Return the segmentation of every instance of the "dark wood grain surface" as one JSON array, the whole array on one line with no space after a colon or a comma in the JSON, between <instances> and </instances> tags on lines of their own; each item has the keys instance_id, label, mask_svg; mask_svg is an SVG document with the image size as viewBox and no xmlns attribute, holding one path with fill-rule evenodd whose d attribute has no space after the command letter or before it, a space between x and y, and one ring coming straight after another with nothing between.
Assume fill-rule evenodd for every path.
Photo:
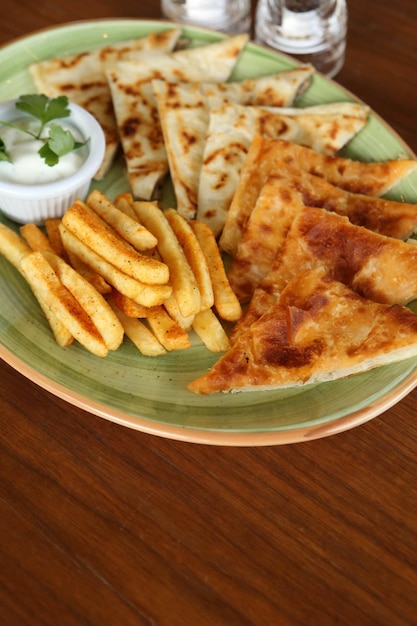
<instances>
[{"instance_id":1,"label":"dark wood grain surface","mask_svg":"<svg viewBox=\"0 0 417 626\"><path fill-rule=\"evenodd\" d=\"M412 393L384 414L351 431L308 443L262 448L228 448L176 442L133 431L94 416L61 401L22 377L5 364L0 365L0 623L6 626L325 626L409 626L417 623L417 392ZM414 0L367 2L363 0L349 0L349 33L346 63L337 80L380 114L417 152L417 6ZM158 0L63 0L59 2L23 0L9 3L2 17L0 44L39 29L70 21L108 17L160 18Z\"/></svg>"}]
</instances>

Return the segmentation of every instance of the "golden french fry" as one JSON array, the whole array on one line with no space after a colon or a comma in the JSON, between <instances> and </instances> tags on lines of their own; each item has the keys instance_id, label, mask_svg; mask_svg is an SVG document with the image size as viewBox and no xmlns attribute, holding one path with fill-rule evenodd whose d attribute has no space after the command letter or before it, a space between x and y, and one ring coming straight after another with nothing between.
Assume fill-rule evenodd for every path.
<instances>
[{"instance_id":1,"label":"golden french fry","mask_svg":"<svg viewBox=\"0 0 417 626\"><path fill-rule=\"evenodd\" d=\"M82 276L62 259L53 253L44 251L43 254L62 283L70 292L86 312L92 320L109 350L116 350L121 344L123 340L124 330L122 325L111 307L101 294Z\"/></svg>"},{"instance_id":2,"label":"golden french fry","mask_svg":"<svg viewBox=\"0 0 417 626\"><path fill-rule=\"evenodd\" d=\"M61 347L67 347L73 342L74 338L72 334L48 308L41 298L37 296L36 290L34 290L32 285L32 290L46 318L53 333L56 343Z\"/></svg>"},{"instance_id":3,"label":"golden french fry","mask_svg":"<svg viewBox=\"0 0 417 626\"><path fill-rule=\"evenodd\" d=\"M169 271L167 265L140 253L115 233L86 205L80 201L76 201L65 213L62 219L62 223L69 230L81 241L97 254L126 274L143 283L152 284L166 284L169 279Z\"/></svg>"},{"instance_id":4,"label":"golden french fry","mask_svg":"<svg viewBox=\"0 0 417 626\"><path fill-rule=\"evenodd\" d=\"M108 200L104 194L97 190L93 190L88 197L86 203L92 210L108 224L124 239L130 243L135 249L140 251L152 248L158 244L155 236L135 219L131 217L126 213L118 208Z\"/></svg>"},{"instance_id":5,"label":"golden french fry","mask_svg":"<svg viewBox=\"0 0 417 626\"><path fill-rule=\"evenodd\" d=\"M220 352L227 351L230 347L230 342L228 337L220 322L212 310L211 308L198 313L195 317L193 324L193 329L203 342L208 349L212 352Z\"/></svg>"},{"instance_id":6,"label":"golden french fry","mask_svg":"<svg viewBox=\"0 0 417 626\"><path fill-rule=\"evenodd\" d=\"M232 289L229 283L217 242L211 228L205 223L198 221L192 221L190 224L199 242L207 260L213 288L214 298L214 305L220 317L225 320L230 321L237 321L242 315L242 309L239 301Z\"/></svg>"},{"instance_id":7,"label":"golden french fry","mask_svg":"<svg viewBox=\"0 0 417 626\"><path fill-rule=\"evenodd\" d=\"M147 321L154 334L160 343L169 351L187 349L191 345L189 337L186 331L174 321L163 307L158 307L153 309L152 309L147 317Z\"/></svg>"},{"instance_id":8,"label":"golden french fry","mask_svg":"<svg viewBox=\"0 0 417 626\"><path fill-rule=\"evenodd\" d=\"M195 317L195 315L184 317L179 309L178 303L174 295L173 295L165 301L163 305L172 319L176 321L184 330L188 331L192 328L192 323Z\"/></svg>"},{"instance_id":9,"label":"golden french fry","mask_svg":"<svg viewBox=\"0 0 417 626\"><path fill-rule=\"evenodd\" d=\"M135 212L133 209L133 205L134 201L132 194L124 192L126 193L120 193L114 200L114 204L116 208L135 220L137 220Z\"/></svg>"},{"instance_id":10,"label":"golden french fry","mask_svg":"<svg viewBox=\"0 0 417 626\"><path fill-rule=\"evenodd\" d=\"M158 241L158 250L163 260L169 268L170 280L181 314L185 317L196 314L201 309L201 298L197 283L191 268L179 243L167 219L161 209L152 202L134 202L133 206L140 222L144 224L156 237Z\"/></svg>"},{"instance_id":11,"label":"golden french fry","mask_svg":"<svg viewBox=\"0 0 417 626\"><path fill-rule=\"evenodd\" d=\"M22 258L30 253L31 249L25 241L13 230L0 222L0 252L14 267L20 271L20 262Z\"/></svg>"},{"instance_id":12,"label":"golden french fry","mask_svg":"<svg viewBox=\"0 0 417 626\"><path fill-rule=\"evenodd\" d=\"M200 309L203 310L210 309L214 303L213 289L207 261L195 234L190 225L175 209L167 209L164 213L180 244L184 252L186 258L194 274L200 293L201 300Z\"/></svg>"},{"instance_id":13,"label":"golden french fry","mask_svg":"<svg viewBox=\"0 0 417 626\"><path fill-rule=\"evenodd\" d=\"M43 249L41 245L42 241L40 228L38 235L39 238L37 248L36 245L36 235L32 228L27 233L27 227L32 225L25 225L20 229L24 231L23 235L29 237L28 242L33 249L47 250L56 254L66 261L82 276L101 294L105 294L110 292L111 288L102 277L86 265L77 257L71 253L66 251L62 241L60 230L61 218L51 218L45 221L45 225L47 232L47 237L49 241L49 247L45 245Z\"/></svg>"},{"instance_id":14,"label":"golden french fry","mask_svg":"<svg viewBox=\"0 0 417 626\"><path fill-rule=\"evenodd\" d=\"M115 313L118 317L124 328L126 336L131 340L142 354L146 356L158 356L166 354L166 350L160 343L150 329L145 326L139 319L133 318L126 315L115 305L112 305L114 309Z\"/></svg>"},{"instance_id":15,"label":"golden french fry","mask_svg":"<svg viewBox=\"0 0 417 626\"><path fill-rule=\"evenodd\" d=\"M63 245L60 234L59 229L59 225L61 221L61 218L47 218L44 223L46 234L49 240L52 250L59 256L65 260L67 260L66 256L66 252Z\"/></svg>"},{"instance_id":16,"label":"golden french fry","mask_svg":"<svg viewBox=\"0 0 417 626\"><path fill-rule=\"evenodd\" d=\"M25 241L26 241L32 250L53 252L53 249L48 238L38 226L32 223L28 223L20 226L20 232Z\"/></svg>"},{"instance_id":17,"label":"golden french fry","mask_svg":"<svg viewBox=\"0 0 417 626\"><path fill-rule=\"evenodd\" d=\"M149 308L139 304L127 296L121 293L115 289L111 289L111 294L109 297L109 302L114 305L123 313L128 317L135 318L146 318L149 312Z\"/></svg>"},{"instance_id":18,"label":"golden french fry","mask_svg":"<svg viewBox=\"0 0 417 626\"><path fill-rule=\"evenodd\" d=\"M132 194L128 192L123 192L118 194L114 200L114 203L116 207L132 217L132 218L137 220L137 216L135 210L134 212L133 206L135 201ZM148 201L158 207L160 205L156 199L152 201Z\"/></svg>"},{"instance_id":19,"label":"golden french fry","mask_svg":"<svg viewBox=\"0 0 417 626\"><path fill-rule=\"evenodd\" d=\"M112 287L107 283L103 277L90 267L71 251L69 250L65 250L65 253L71 266L90 283L97 291L103 295L111 293Z\"/></svg>"},{"instance_id":20,"label":"golden french fry","mask_svg":"<svg viewBox=\"0 0 417 626\"><path fill-rule=\"evenodd\" d=\"M125 274L88 247L85 243L80 240L62 223L60 227L62 240L66 249L70 251L104 278L113 287L139 304L150 307L162 304L172 294L172 287L169 285L151 285L140 282Z\"/></svg>"},{"instance_id":21,"label":"golden french fry","mask_svg":"<svg viewBox=\"0 0 417 626\"><path fill-rule=\"evenodd\" d=\"M0 253L21 273L21 260L26 256L31 253L31 249L23 239L15 232L0 222ZM61 323L46 305L36 287L32 286L32 290L50 326L57 344L62 347L66 347L73 341L73 337L64 324Z\"/></svg>"},{"instance_id":22,"label":"golden french fry","mask_svg":"<svg viewBox=\"0 0 417 626\"><path fill-rule=\"evenodd\" d=\"M96 356L104 357L108 354L108 350L99 332L91 319L82 307L69 291L61 282L52 268L41 252L35 250L22 258L20 262L21 271L34 291L35 295L39 294L42 302L70 332L74 338Z\"/></svg>"}]
</instances>

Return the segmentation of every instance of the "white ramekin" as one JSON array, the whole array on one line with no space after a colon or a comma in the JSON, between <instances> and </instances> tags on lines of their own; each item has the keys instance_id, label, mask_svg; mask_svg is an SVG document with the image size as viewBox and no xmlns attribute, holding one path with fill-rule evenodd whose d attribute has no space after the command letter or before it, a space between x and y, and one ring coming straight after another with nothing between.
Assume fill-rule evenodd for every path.
<instances>
[{"instance_id":1,"label":"white ramekin","mask_svg":"<svg viewBox=\"0 0 417 626\"><path fill-rule=\"evenodd\" d=\"M88 156L78 171L64 179L48 183L26 185L7 182L0 180L0 211L10 219L19 223L30 223L41 224L48 218L61 217L69 206L77 199L84 200L89 190L91 182L102 162L105 152L105 138L102 128L95 118L83 108L73 103L69 103L70 117L66 118L78 129L84 140L88 140ZM17 100L15 99L0 103L0 119L7 122L11 122L24 114L16 109L15 104Z\"/></svg>"}]
</instances>

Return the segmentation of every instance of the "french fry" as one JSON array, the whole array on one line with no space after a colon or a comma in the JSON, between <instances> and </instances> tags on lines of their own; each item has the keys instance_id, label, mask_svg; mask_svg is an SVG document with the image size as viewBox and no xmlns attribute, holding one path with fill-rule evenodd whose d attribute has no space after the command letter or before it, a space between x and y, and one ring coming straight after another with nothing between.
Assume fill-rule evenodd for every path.
<instances>
[{"instance_id":1,"label":"french fry","mask_svg":"<svg viewBox=\"0 0 417 626\"><path fill-rule=\"evenodd\" d=\"M14 267L20 271L20 260L30 253L31 249L25 241L13 230L0 222L0 252Z\"/></svg>"},{"instance_id":2,"label":"french fry","mask_svg":"<svg viewBox=\"0 0 417 626\"><path fill-rule=\"evenodd\" d=\"M103 222L93 211L80 201L76 201L65 213L62 219L62 223L69 230L81 241L97 254L126 274L143 283L152 284L166 284L169 279L169 271L167 265L140 253L129 244L123 240L107 226Z\"/></svg>"},{"instance_id":3,"label":"french fry","mask_svg":"<svg viewBox=\"0 0 417 626\"><path fill-rule=\"evenodd\" d=\"M181 314L185 317L196 314L201 309L201 298L197 283L191 268L179 243L167 219L161 209L151 202L134 202L133 206L140 222L144 224L156 237L158 241L158 250L163 260L169 268L170 280Z\"/></svg>"},{"instance_id":4,"label":"french fry","mask_svg":"<svg viewBox=\"0 0 417 626\"><path fill-rule=\"evenodd\" d=\"M50 265L41 252L34 251L21 258L20 263L21 271L31 287L45 305L70 332L76 340L96 356L104 357L108 355L108 350L99 332L91 319L79 303L63 285Z\"/></svg>"},{"instance_id":5,"label":"french fry","mask_svg":"<svg viewBox=\"0 0 417 626\"><path fill-rule=\"evenodd\" d=\"M0 224L0 252L21 274L21 260L26 256L31 253L31 249L19 235L3 224ZM73 340L73 336L65 326L61 323L44 302L41 295L36 288L36 285L32 285L32 290L52 330L55 340L59 346L64 347L70 345Z\"/></svg>"},{"instance_id":6,"label":"french fry","mask_svg":"<svg viewBox=\"0 0 417 626\"><path fill-rule=\"evenodd\" d=\"M149 312L149 308L139 304L127 296L121 293L115 289L111 289L111 294L109 298L110 303L112 303L122 312L128 317L135 318L146 318Z\"/></svg>"},{"instance_id":7,"label":"french fry","mask_svg":"<svg viewBox=\"0 0 417 626\"><path fill-rule=\"evenodd\" d=\"M56 343L61 347L67 347L73 342L74 338L70 331L66 327L49 309L46 304L42 300L41 295L37 293L36 287L32 286L32 290L48 322L54 336Z\"/></svg>"},{"instance_id":8,"label":"french fry","mask_svg":"<svg viewBox=\"0 0 417 626\"><path fill-rule=\"evenodd\" d=\"M191 344L188 334L177 322L170 317L163 307L158 307L151 310L147 318L147 321L154 334L158 340L164 347L167 351L177 350L181 350L189 348Z\"/></svg>"},{"instance_id":9,"label":"french fry","mask_svg":"<svg viewBox=\"0 0 417 626\"><path fill-rule=\"evenodd\" d=\"M123 326L126 335L135 345L142 354L146 356L158 356L166 354L166 350L160 343L150 329L138 319L130 317L124 314L116 305L112 304L115 312Z\"/></svg>"},{"instance_id":10,"label":"french fry","mask_svg":"<svg viewBox=\"0 0 417 626\"><path fill-rule=\"evenodd\" d=\"M119 209L107 199L105 195L97 190L93 190L89 195L86 202L91 209L117 232L120 236L131 244L138 251L149 249L157 246L157 241L155 236L135 219Z\"/></svg>"},{"instance_id":11,"label":"french fry","mask_svg":"<svg viewBox=\"0 0 417 626\"><path fill-rule=\"evenodd\" d=\"M103 277L90 267L84 262L76 255L70 250L65 250L66 255L71 266L90 283L97 291L103 295L111 293L112 289L111 285L108 284Z\"/></svg>"},{"instance_id":12,"label":"french fry","mask_svg":"<svg viewBox=\"0 0 417 626\"><path fill-rule=\"evenodd\" d=\"M200 244L206 258L212 282L214 297L214 305L221 319L229 321L237 321L242 315L242 308L238 300L229 283L222 259L214 234L208 225L202 222L196 221L189 222Z\"/></svg>"},{"instance_id":13,"label":"french fry","mask_svg":"<svg viewBox=\"0 0 417 626\"><path fill-rule=\"evenodd\" d=\"M38 226L32 223L28 223L20 226L20 232L22 236L28 244L32 250L54 252L54 251L48 238Z\"/></svg>"},{"instance_id":14,"label":"french fry","mask_svg":"<svg viewBox=\"0 0 417 626\"><path fill-rule=\"evenodd\" d=\"M65 248L77 256L85 263L93 269L105 279L113 287L139 304L150 307L162 304L172 294L172 287L168 285L151 285L142 283L125 274L92 250L61 223L60 229Z\"/></svg>"},{"instance_id":15,"label":"french fry","mask_svg":"<svg viewBox=\"0 0 417 626\"><path fill-rule=\"evenodd\" d=\"M201 300L200 309L203 310L210 309L214 303L213 289L207 261L197 238L189 223L174 209L167 209L164 213L180 244L184 252L186 258L194 274L200 293Z\"/></svg>"},{"instance_id":16,"label":"french fry","mask_svg":"<svg viewBox=\"0 0 417 626\"><path fill-rule=\"evenodd\" d=\"M137 220L137 215L133 207L135 201L132 194L128 192L123 192L118 194L114 200L114 205L120 210L131 216L132 218ZM149 201L149 202L159 208L159 204L157 200Z\"/></svg>"},{"instance_id":17,"label":"french fry","mask_svg":"<svg viewBox=\"0 0 417 626\"><path fill-rule=\"evenodd\" d=\"M62 259L53 253L43 251L44 256L63 284L70 292L90 317L105 342L106 346L109 350L116 350L121 344L123 340L124 330L122 325L111 307L101 294L82 276Z\"/></svg>"},{"instance_id":18,"label":"french fry","mask_svg":"<svg viewBox=\"0 0 417 626\"><path fill-rule=\"evenodd\" d=\"M47 218L44 223L46 234L48 238L53 251L59 256L65 260L69 260L66 257L66 252L64 247L62 241L59 230L59 225L61 221L61 218Z\"/></svg>"},{"instance_id":19,"label":"french fry","mask_svg":"<svg viewBox=\"0 0 417 626\"><path fill-rule=\"evenodd\" d=\"M164 307L167 311L171 318L177 322L183 329L187 331L191 330L192 324L194 320L195 315L184 317L179 309L178 303L174 295L173 295L164 302Z\"/></svg>"},{"instance_id":20,"label":"french fry","mask_svg":"<svg viewBox=\"0 0 417 626\"><path fill-rule=\"evenodd\" d=\"M137 220L136 214L133 209L133 205L134 201L132 194L124 192L126 193L120 193L114 200L114 204L116 208L135 220Z\"/></svg>"},{"instance_id":21,"label":"french fry","mask_svg":"<svg viewBox=\"0 0 417 626\"><path fill-rule=\"evenodd\" d=\"M228 337L220 322L212 310L211 308L198 313L195 317L192 328L211 352L220 352L227 351L230 347L230 342Z\"/></svg>"}]
</instances>

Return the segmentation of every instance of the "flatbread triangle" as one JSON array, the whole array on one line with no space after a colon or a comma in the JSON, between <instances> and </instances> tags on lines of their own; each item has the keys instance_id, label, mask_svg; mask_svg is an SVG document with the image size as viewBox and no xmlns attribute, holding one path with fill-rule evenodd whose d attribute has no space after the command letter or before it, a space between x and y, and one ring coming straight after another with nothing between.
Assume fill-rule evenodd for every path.
<instances>
[{"instance_id":1,"label":"flatbread triangle","mask_svg":"<svg viewBox=\"0 0 417 626\"><path fill-rule=\"evenodd\" d=\"M170 173L175 193L178 212L188 220L196 218L200 172L203 161L206 135L209 123L209 102L214 98L220 102L232 102L243 105L290 106L294 101L309 85L314 69L308 65L274 74L235 82L220 83L196 82L172 82L160 79L151 81L157 104L169 166Z\"/></svg>"},{"instance_id":2,"label":"flatbread triangle","mask_svg":"<svg viewBox=\"0 0 417 626\"><path fill-rule=\"evenodd\" d=\"M342 282L364 297L374 301L386 304L408 304L417 299L417 246L403 241L375 233L365 228L351 224L347 218L318 208L305 207L294 220L288 232L284 243L274 259L271 269L254 292L248 307L243 316L233 330L231 338L232 342L261 316L299 272L315 268L323 268L336 280Z\"/></svg>"},{"instance_id":3,"label":"flatbread triangle","mask_svg":"<svg viewBox=\"0 0 417 626\"><path fill-rule=\"evenodd\" d=\"M230 76L248 39L248 35L235 35L210 44L178 51L141 62L122 62L110 69L107 73L120 136L127 165L128 175L133 195L138 199L150 200L158 196L161 185L168 171L169 167L157 105L151 82L157 78L173 82L188 82L205 80L215 82L225 82Z\"/></svg>"},{"instance_id":4,"label":"flatbread triangle","mask_svg":"<svg viewBox=\"0 0 417 626\"><path fill-rule=\"evenodd\" d=\"M66 95L70 101L76 103L85 108L94 115L104 130L106 141L106 153L102 164L95 178L102 179L111 167L116 152L120 142L113 108L111 95L105 71L105 67L125 59L139 58L146 53L147 55L172 51L177 44L182 32L178 27L151 34L136 39L119 42L86 52L49 59L32 64L29 69L36 86L39 91L51 97Z\"/></svg>"},{"instance_id":5,"label":"flatbread triangle","mask_svg":"<svg viewBox=\"0 0 417 626\"><path fill-rule=\"evenodd\" d=\"M375 303L362 297L343 284L330 277L323 268L317 268L299 274L291 280L273 305L239 337L232 347L211 369L188 385L189 390L202 394L221 392L277 389L330 381L417 356L417 315L404 306Z\"/></svg>"},{"instance_id":6,"label":"flatbread triangle","mask_svg":"<svg viewBox=\"0 0 417 626\"><path fill-rule=\"evenodd\" d=\"M348 191L371 196L381 196L388 191L417 168L417 160L413 158L401 158L380 162L360 162L337 155L324 155L310 148L282 139L268 139L258 133L254 138L245 161L238 184L226 217L226 222L220 240L221 247L231 255L235 255L246 223L267 178L284 162L289 165L293 165Z\"/></svg>"},{"instance_id":7,"label":"flatbread triangle","mask_svg":"<svg viewBox=\"0 0 417 626\"><path fill-rule=\"evenodd\" d=\"M233 103L222 103L216 107L216 102L210 109L210 119L204 153L199 185L197 219L206 222L216 235L220 234L226 222L229 209L239 184L241 172L252 143L257 134L273 139L284 138L293 142L307 145L321 153L333 155L344 146L366 125L369 111L368 107L354 103L343 102L300 108L295 107L273 108L237 105Z\"/></svg>"},{"instance_id":8,"label":"flatbread triangle","mask_svg":"<svg viewBox=\"0 0 417 626\"><path fill-rule=\"evenodd\" d=\"M288 231L297 214L307 206L319 208L346 216L352 223L387 236L407 240L417 228L417 205L387 199L348 192L320 178L278 161L275 173L269 177L262 188L255 206L249 217L228 275L230 283L241 302L247 302L251 297L255 287L260 283L271 267L274 259L284 242Z\"/></svg>"}]
</instances>

